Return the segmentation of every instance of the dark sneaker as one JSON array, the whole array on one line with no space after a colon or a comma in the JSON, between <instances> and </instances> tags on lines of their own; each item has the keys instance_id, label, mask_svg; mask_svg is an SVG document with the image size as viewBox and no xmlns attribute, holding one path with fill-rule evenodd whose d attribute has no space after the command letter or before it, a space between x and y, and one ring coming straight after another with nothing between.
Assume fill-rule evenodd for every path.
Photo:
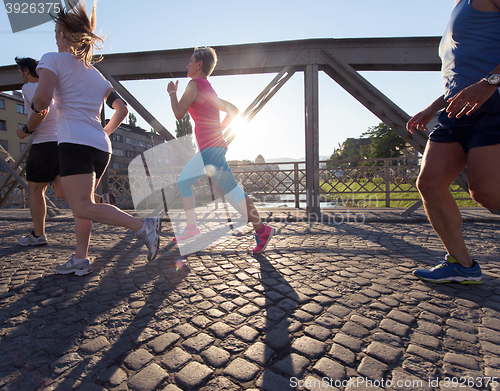
<instances>
[{"instance_id":1,"label":"dark sneaker","mask_svg":"<svg viewBox=\"0 0 500 391\"><path fill-rule=\"evenodd\" d=\"M101 203L111 204L112 205L116 205L116 198L114 194L112 193L105 193L101 195Z\"/></svg>"},{"instance_id":2,"label":"dark sneaker","mask_svg":"<svg viewBox=\"0 0 500 391\"><path fill-rule=\"evenodd\" d=\"M19 238L18 243L22 246L40 246L47 245L47 242L45 234L38 237L34 237L34 231L32 231L32 232L24 237Z\"/></svg>"},{"instance_id":3,"label":"dark sneaker","mask_svg":"<svg viewBox=\"0 0 500 391\"><path fill-rule=\"evenodd\" d=\"M472 268L467 268L460 265L453 256L447 254L444 260L438 265L430 269L418 269L413 271L413 274L417 277L423 280L438 283L443 283L456 282L462 284L483 284L481 270L479 265L475 260Z\"/></svg>"},{"instance_id":4,"label":"dark sneaker","mask_svg":"<svg viewBox=\"0 0 500 391\"><path fill-rule=\"evenodd\" d=\"M73 253L68 262L62 265L56 265L56 273L61 274L69 274L74 273L78 276L83 276L92 272L92 270L89 259L85 259L77 263Z\"/></svg>"},{"instance_id":5,"label":"dark sneaker","mask_svg":"<svg viewBox=\"0 0 500 391\"><path fill-rule=\"evenodd\" d=\"M146 245L148 249L148 253L147 258L149 262L155 259L158 253L160 241L159 237L159 233L161 230L161 221L159 217L147 217L143 219L144 223L144 227L136 234L137 238L142 239Z\"/></svg>"},{"instance_id":6,"label":"dark sneaker","mask_svg":"<svg viewBox=\"0 0 500 391\"><path fill-rule=\"evenodd\" d=\"M180 236L174 238L172 242L178 243L183 242L194 239L201 236L202 234L199 228L197 226L195 229L190 231L186 229L184 229L184 230Z\"/></svg>"},{"instance_id":7,"label":"dark sneaker","mask_svg":"<svg viewBox=\"0 0 500 391\"><path fill-rule=\"evenodd\" d=\"M271 238L275 233L275 229L269 226L264 225L264 230L263 232L259 234L255 233L255 238L257 243L256 247L253 248L253 253L259 253L265 250Z\"/></svg>"}]
</instances>

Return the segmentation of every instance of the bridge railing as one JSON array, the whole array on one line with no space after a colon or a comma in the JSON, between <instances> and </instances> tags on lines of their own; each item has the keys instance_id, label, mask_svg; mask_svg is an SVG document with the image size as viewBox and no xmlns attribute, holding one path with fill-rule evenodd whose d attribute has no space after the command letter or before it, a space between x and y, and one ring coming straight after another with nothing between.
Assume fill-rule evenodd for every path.
<instances>
[{"instance_id":1,"label":"bridge railing","mask_svg":"<svg viewBox=\"0 0 500 391\"><path fill-rule=\"evenodd\" d=\"M408 207L420 199L416 183L420 168L420 158L391 158L389 159L375 159L320 161L319 177L320 183L320 198L321 206L358 207ZM247 194L252 197L258 206L274 207L287 206L301 208L306 199L306 173L304 161L290 162L283 161L268 163L229 163L236 180ZM120 207L126 209L133 208L132 198L127 170L115 170L109 169L109 189L116 197ZM29 206L28 196L22 188L17 188L3 208L24 208ZM457 184L451 184L450 189L456 200L473 203L468 193L464 192ZM68 208L65 201L58 198L50 186L47 192L54 203L61 208ZM198 183L194 190L196 197L203 197L204 193L208 193L207 187Z\"/></svg>"},{"instance_id":2,"label":"bridge railing","mask_svg":"<svg viewBox=\"0 0 500 391\"><path fill-rule=\"evenodd\" d=\"M399 158L320 161L319 175L320 191L320 201L323 206L376 207L407 207L421 199L416 184L416 180L420 171L420 158L415 157L409 158ZM266 204L283 205L285 200L287 205L298 208L306 201L305 161L285 162L242 164L230 164L234 174L245 191ZM463 191L457 184L453 183L449 188L456 200L473 202L468 193Z\"/></svg>"}]
</instances>

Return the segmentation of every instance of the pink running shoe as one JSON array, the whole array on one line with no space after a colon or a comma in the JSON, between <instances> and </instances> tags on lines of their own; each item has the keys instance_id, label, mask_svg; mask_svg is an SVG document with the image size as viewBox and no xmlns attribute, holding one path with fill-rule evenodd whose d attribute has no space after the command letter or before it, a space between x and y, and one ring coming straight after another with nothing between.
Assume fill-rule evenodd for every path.
<instances>
[{"instance_id":1,"label":"pink running shoe","mask_svg":"<svg viewBox=\"0 0 500 391\"><path fill-rule=\"evenodd\" d=\"M198 227L194 228L196 229L190 231L186 229L184 229L184 230L180 236L174 238L173 241L174 243L182 242L196 238L202 235L202 234Z\"/></svg>"},{"instance_id":2,"label":"pink running shoe","mask_svg":"<svg viewBox=\"0 0 500 391\"><path fill-rule=\"evenodd\" d=\"M253 248L253 253L260 253L264 251L268 244L270 239L275 233L275 229L269 226L264 225L264 232L260 233L261 234L255 233L255 237L257 244L257 246Z\"/></svg>"}]
</instances>

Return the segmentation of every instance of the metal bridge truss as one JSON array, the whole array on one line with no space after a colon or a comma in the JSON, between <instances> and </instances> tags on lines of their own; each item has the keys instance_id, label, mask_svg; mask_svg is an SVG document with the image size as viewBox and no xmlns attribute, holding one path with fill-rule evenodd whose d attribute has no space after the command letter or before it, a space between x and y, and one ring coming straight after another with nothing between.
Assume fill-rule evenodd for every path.
<instances>
[{"instance_id":1,"label":"metal bridge truss","mask_svg":"<svg viewBox=\"0 0 500 391\"><path fill-rule=\"evenodd\" d=\"M357 72L362 71L439 71L441 64L438 54L439 37L405 37L399 38L317 39L223 46L215 46L219 61L213 75L241 75L267 73L277 73L276 77L270 82L242 114L247 121L251 120L295 73L304 72L304 89L307 207L308 214L320 215L319 160L319 121L318 72L324 72L382 121L390 127L419 152L423 154L428 136L420 130L411 135L406 129L406 123L411 117ZM118 92L150 126L167 141L174 142L175 137L119 82L129 80L176 78L186 77L185 61L192 55L193 48L114 54L107 55L96 66ZM20 89L22 85L17 70L17 66L0 67L0 91ZM464 171L456 180L463 189L468 189L467 175ZM168 200L177 191L170 188L171 194L164 195ZM408 213L422 205L418 203L409 209ZM232 136L230 128L225 134L230 140Z\"/></svg>"}]
</instances>

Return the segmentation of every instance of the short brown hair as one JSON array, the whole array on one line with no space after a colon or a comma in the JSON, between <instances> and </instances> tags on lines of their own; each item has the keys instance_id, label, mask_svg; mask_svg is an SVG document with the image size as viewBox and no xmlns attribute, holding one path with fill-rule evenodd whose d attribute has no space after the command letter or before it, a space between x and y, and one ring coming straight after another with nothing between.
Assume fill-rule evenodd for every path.
<instances>
[{"instance_id":1,"label":"short brown hair","mask_svg":"<svg viewBox=\"0 0 500 391\"><path fill-rule=\"evenodd\" d=\"M36 66L37 68L38 63L35 59L27 57L25 58L20 58L16 57L15 60L18 67L23 73L24 69L28 69L31 76L36 78L38 79L39 77L36 71Z\"/></svg>"},{"instance_id":2,"label":"short brown hair","mask_svg":"<svg viewBox=\"0 0 500 391\"><path fill-rule=\"evenodd\" d=\"M94 48L101 49L104 42L103 39L94 33L96 25L96 3L94 2L90 19L87 15L85 3L83 0L75 5L73 5L71 0L68 0L71 10L61 7L59 13L53 18L57 26L59 26L64 36L72 44L70 53L74 55L75 57L84 61L85 66L89 67L91 63L100 61L102 57L98 58L97 60L93 60Z\"/></svg>"},{"instance_id":3,"label":"short brown hair","mask_svg":"<svg viewBox=\"0 0 500 391\"><path fill-rule=\"evenodd\" d=\"M208 76L213 72L217 63L217 55L214 49L210 47L204 46L206 47L195 47L194 52L196 62L203 61L203 69L204 73Z\"/></svg>"}]
</instances>

